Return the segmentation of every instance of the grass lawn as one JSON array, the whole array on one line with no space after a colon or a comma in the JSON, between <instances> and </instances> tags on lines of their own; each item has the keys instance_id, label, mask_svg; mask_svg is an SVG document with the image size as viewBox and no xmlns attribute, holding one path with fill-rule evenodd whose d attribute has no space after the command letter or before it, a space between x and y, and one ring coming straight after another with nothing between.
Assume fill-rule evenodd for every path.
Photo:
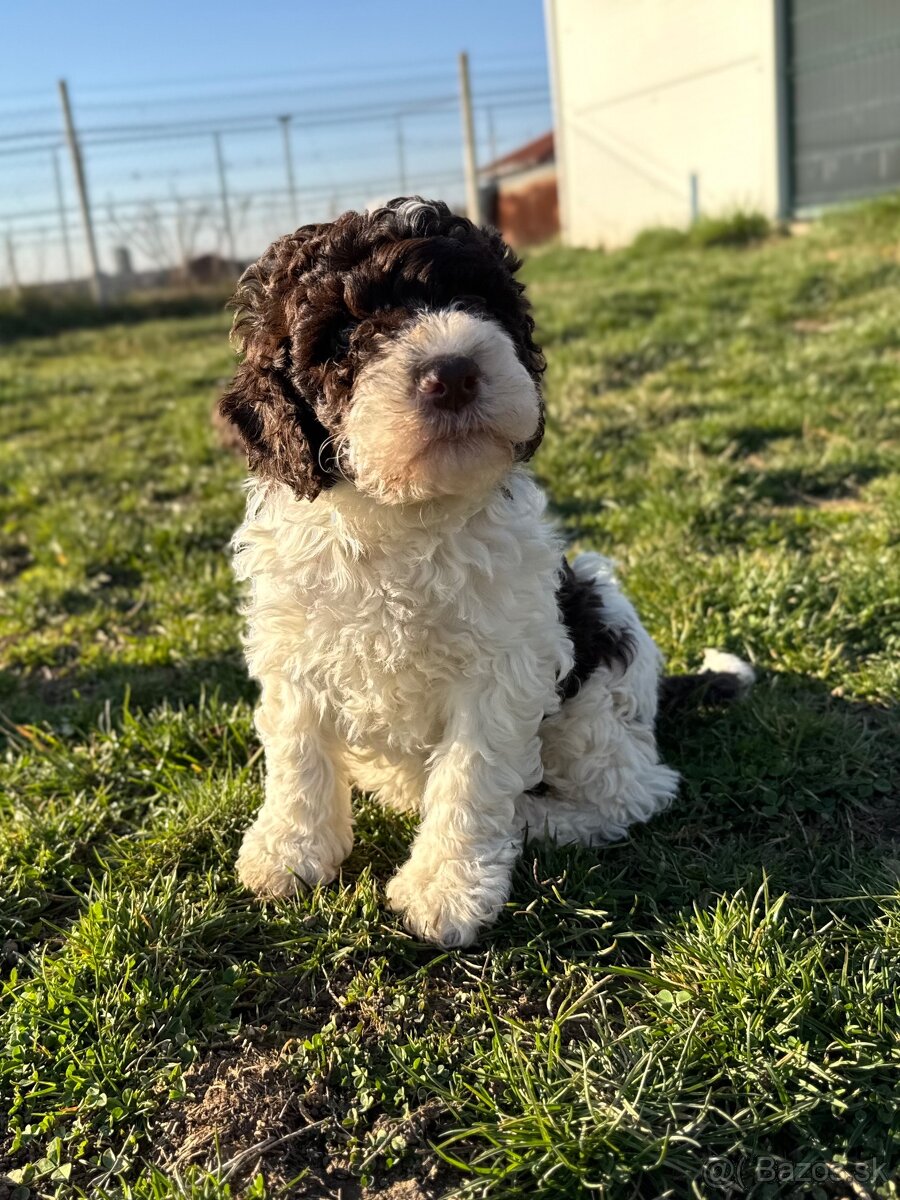
<instances>
[{"instance_id":1,"label":"grass lawn","mask_svg":"<svg viewBox=\"0 0 900 1200\"><path fill-rule=\"evenodd\" d=\"M411 823L357 801L358 842L339 886L263 907L238 890L232 868L241 830L261 799L262 764L252 730L253 687L244 677L227 543L241 511L241 466L216 446L208 409L231 365L226 314L213 310L36 336L14 325L0 363L0 710L5 749L0 767L0 1180L1 1197L423 1197L729 1196L721 1182L755 1195L896 1196L900 1157L900 795L900 203L888 201L823 223L806 236L731 248L655 234L616 254L550 250L526 266L548 361L549 434L535 464L571 542L616 556L628 589L675 670L695 665L707 644L751 657L761 676L751 700L728 711L669 717L660 740L685 782L674 808L624 842L595 851L540 848L524 855L506 914L474 949L447 954L409 939L382 905L383 886L409 845Z\"/></svg>"}]
</instances>

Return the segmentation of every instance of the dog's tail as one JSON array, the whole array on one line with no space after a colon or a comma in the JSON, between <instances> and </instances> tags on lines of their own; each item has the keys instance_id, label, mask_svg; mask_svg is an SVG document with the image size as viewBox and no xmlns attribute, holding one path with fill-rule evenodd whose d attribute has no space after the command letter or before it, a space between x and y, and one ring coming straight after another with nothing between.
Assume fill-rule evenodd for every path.
<instances>
[{"instance_id":1,"label":"dog's tail","mask_svg":"<svg viewBox=\"0 0 900 1200\"><path fill-rule=\"evenodd\" d=\"M755 672L749 663L730 653L708 648L704 652L700 673L661 677L659 700L661 710L670 712L687 707L695 707L702 704L720 705L734 702L747 694L755 682Z\"/></svg>"}]
</instances>

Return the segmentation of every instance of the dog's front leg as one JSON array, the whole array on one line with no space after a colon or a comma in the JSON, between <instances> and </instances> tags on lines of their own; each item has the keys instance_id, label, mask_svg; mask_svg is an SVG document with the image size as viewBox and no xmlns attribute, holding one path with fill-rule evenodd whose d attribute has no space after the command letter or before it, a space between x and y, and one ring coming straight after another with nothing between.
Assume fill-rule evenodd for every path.
<instances>
[{"instance_id":1,"label":"dog's front leg","mask_svg":"<svg viewBox=\"0 0 900 1200\"><path fill-rule=\"evenodd\" d=\"M265 751L266 779L264 804L244 837L236 868L245 887L260 895L281 896L295 892L300 882L312 885L331 881L353 846L349 784L332 731L317 712L311 696L283 676L268 676L262 680L262 696L256 712L256 724Z\"/></svg>"},{"instance_id":2,"label":"dog's front leg","mask_svg":"<svg viewBox=\"0 0 900 1200\"><path fill-rule=\"evenodd\" d=\"M389 906L403 914L404 923L414 935L446 947L468 945L482 926L492 923L508 898L512 868L523 842L515 821L515 800L540 774L540 748L537 731L542 716L539 705L527 704L523 713L521 697L511 698L508 689L486 680L482 689L470 689L456 700L446 737L435 753L421 805L422 819L409 859L387 885Z\"/></svg>"}]
</instances>

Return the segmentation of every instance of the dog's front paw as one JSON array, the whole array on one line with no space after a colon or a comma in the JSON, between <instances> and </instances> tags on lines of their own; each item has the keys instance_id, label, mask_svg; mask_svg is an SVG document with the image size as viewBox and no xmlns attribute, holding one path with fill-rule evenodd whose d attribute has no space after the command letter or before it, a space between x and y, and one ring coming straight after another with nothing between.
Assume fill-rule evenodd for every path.
<instances>
[{"instance_id":1,"label":"dog's front paw","mask_svg":"<svg viewBox=\"0 0 900 1200\"><path fill-rule=\"evenodd\" d=\"M271 897L287 896L296 892L301 885L327 884L334 880L344 859L352 847L352 833L340 836L334 834L318 839L291 836L275 837L252 826L245 835L237 860L237 873L243 885L257 895Z\"/></svg>"},{"instance_id":2,"label":"dog's front paw","mask_svg":"<svg viewBox=\"0 0 900 1200\"><path fill-rule=\"evenodd\" d=\"M446 860L438 864L417 862L411 858L387 884L386 895L391 910L402 914L404 925L414 936L446 948L467 946L474 940L480 928L494 922L509 893L509 870L504 866L480 869L460 860Z\"/></svg>"}]
</instances>

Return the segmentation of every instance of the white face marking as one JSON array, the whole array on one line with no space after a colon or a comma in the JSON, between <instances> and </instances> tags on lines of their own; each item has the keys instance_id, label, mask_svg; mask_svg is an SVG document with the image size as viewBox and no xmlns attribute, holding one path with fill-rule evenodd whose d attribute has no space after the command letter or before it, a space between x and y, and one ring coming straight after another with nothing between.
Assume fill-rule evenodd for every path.
<instances>
[{"instance_id":1,"label":"white face marking","mask_svg":"<svg viewBox=\"0 0 900 1200\"><path fill-rule=\"evenodd\" d=\"M371 362L359 374L342 437L357 488L386 503L401 503L443 496L474 493L491 488L513 464L516 446L532 438L540 421L540 402L535 384L518 358L509 336L493 321L450 309L418 315L398 336L387 339ZM418 378L432 360L448 356L466 356L477 364L479 379L476 397L460 411L448 412L428 403L417 390Z\"/></svg>"}]
</instances>

